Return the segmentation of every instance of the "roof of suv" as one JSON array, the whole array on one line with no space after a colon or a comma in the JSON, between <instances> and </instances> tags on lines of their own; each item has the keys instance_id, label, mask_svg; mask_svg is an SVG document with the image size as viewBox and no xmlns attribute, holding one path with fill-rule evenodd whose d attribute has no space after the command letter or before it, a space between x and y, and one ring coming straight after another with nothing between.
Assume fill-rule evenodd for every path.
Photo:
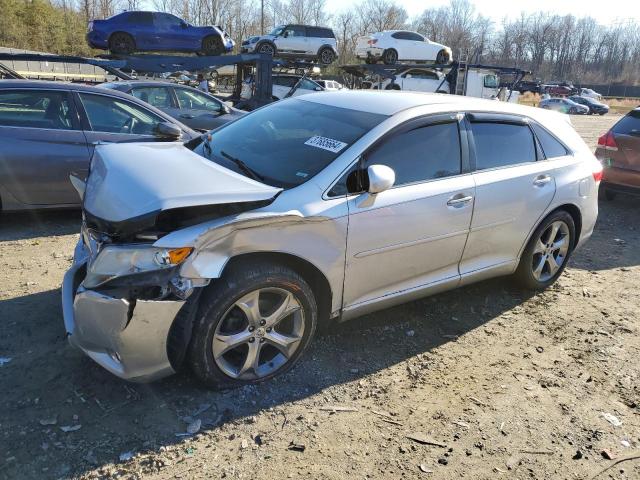
<instances>
[{"instance_id":1,"label":"roof of suv","mask_svg":"<svg viewBox=\"0 0 640 480\"><path fill-rule=\"evenodd\" d=\"M518 113L531 116L535 116L540 109L504 102L455 95L396 91L384 91L351 90L347 91L336 91L308 94L298 98L307 101L311 101L333 106L390 116L409 108L428 105L451 105L453 109L466 109L510 113Z\"/></svg>"}]
</instances>

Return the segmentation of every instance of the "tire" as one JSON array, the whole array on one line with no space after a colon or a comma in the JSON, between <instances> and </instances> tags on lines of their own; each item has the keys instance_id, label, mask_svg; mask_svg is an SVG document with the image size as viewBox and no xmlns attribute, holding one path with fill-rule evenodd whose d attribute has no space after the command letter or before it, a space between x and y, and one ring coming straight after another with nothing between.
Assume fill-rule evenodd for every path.
<instances>
[{"instance_id":1,"label":"tire","mask_svg":"<svg viewBox=\"0 0 640 480\"><path fill-rule=\"evenodd\" d=\"M112 53L117 54L123 54L125 55L133 53L135 50L135 42L132 36L126 33L122 32L115 32L109 39L109 49Z\"/></svg>"},{"instance_id":2,"label":"tire","mask_svg":"<svg viewBox=\"0 0 640 480\"><path fill-rule=\"evenodd\" d=\"M220 38L214 35L209 36L204 38L202 42L202 53L207 56L216 56L221 55L225 53L224 46Z\"/></svg>"},{"instance_id":3,"label":"tire","mask_svg":"<svg viewBox=\"0 0 640 480\"><path fill-rule=\"evenodd\" d=\"M328 47L325 47L319 50L318 56L319 62L324 65L329 65L335 61L336 57L335 53L332 49Z\"/></svg>"},{"instance_id":4,"label":"tire","mask_svg":"<svg viewBox=\"0 0 640 480\"><path fill-rule=\"evenodd\" d=\"M617 194L614 192L606 188L601 186L599 190L598 195L599 199L608 201L612 201L616 199Z\"/></svg>"},{"instance_id":5,"label":"tire","mask_svg":"<svg viewBox=\"0 0 640 480\"><path fill-rule=\"evenodd\" d=\"M372 57L367 57L365 60L365 64L375 64L376 62L377 61L371 58Z\"/></svg>"},{"instance_id":6,"label":"tire","mask_svg":"<svg viewBox=\"0 0 640 480\"><path fill-rule=\"evenodd\" d=\"M304 352L313 338L317 323L317 306L313 292L304 279L291 269L271 263L245 263L235 266L203 294L195 321L189 353L189 363L196 376L207 386L218 388L232 388L260 382L287 371L294 365ZM237 344L230 348L227 342L233 334ZM275 313L282 308L289 313L279 316ZM259 304L255 310L250 307ZM279 341L280 347L273 346Z\"/></svg>"},{"instance_id":7,"label":"tire","mask_svg":"<svg viewBox=\"0 0 640 480\"><path fill-rule=\"evenodd\" d=\"M394 65L398 60L398 54L396 50L394 49L388 49L383 52L383 63L386 65Z\"/></svg>"},{"instance_id":8,"label":"tire","mask_svg":"<svg viewBox=\"0 0 640 480\"><path fill-rule=\"evenodd\" d=\"M398 91L401 90L400 86L399 85L394 83L391 83L386 86L385 85L385 90L394 90Z\"/></svg>"},{"instance_id":9,"label":"tire","mask_svg":"<svg viewBox=\"0 0 640 480\"><path fill-rule=\"evenodd\" d=\"M273 56L275 56L276 52L276 48L275 45L269 42L264 42L259 44L256 48L256 52L258 53L267 54Z\"/></svg>"},{"instance_id":10,"label":"tire","mask_svg":"<svg viewBox=\"0 0 640 480\"><path fill-rule=\"evenodd\" d=\"M449 56L445 50L440 50L442 51L439 51L436 57L436 63L439 64L444 64L449 63L450 59L449 60Z\"/></svg>"},{"instance_id":11,"label":"tire","mask_svg":"<svg viewBox=\"0 0 640 480\"><path fill-rule=\"evenodd\" d=\"M603 112L599 113L600 116L602 116L606 114L606 112Z\"/></svg>"},{"instance_id":12,"label":"tire","mask_svg":"<svg viewBox=\"0 0 640 480\"><path fill-rule=\"evenodd\" d=\"M522 255L517 269L515 273L515 278L520 285L526 289L537 290L545 289L556 281L566 266L575 245L575 226L572 216L564 210L559 210L546 217L534 232ZM555 233L554 238L549 238ZM550 256L553 261L548 261Z\"/></svg>"}]
</instances>

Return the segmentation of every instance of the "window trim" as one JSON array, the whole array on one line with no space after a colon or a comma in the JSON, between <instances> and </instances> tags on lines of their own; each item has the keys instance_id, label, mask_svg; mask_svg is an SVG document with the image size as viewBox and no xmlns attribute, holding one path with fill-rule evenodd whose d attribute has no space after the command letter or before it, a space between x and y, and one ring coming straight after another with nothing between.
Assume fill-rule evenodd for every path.
<instances>
[{"instance_id":1,"label":"window trim","mask_svg":"<svg viewBox=\"0 0 640 480\"><path fill-rule=\"evenodd\" d=\"M84 130L82 125L80 113L75 102L75 100L71 90L64 89L50 88L26 87L1 87L0 92L21 91L50 92L61 92L68 100L70 111L70 117L72 125L72 128L68 129L56 129L26 126L22 126L0 125L0 128L27 128L36 130L59 131L65 132L80 131Z\"/></svg>"},{"instance_id":2,"label":"window trim","mask_svg":"<svg viewBox=\"0 0 640 480\"><path fill-rule=\"evenodd\" d=\"M324 200L332 200L344 197L349 198L360 195L365 192L348 193L345 195L329 195L329 193L334 187L344 176L350 170L357 164L361 164L360 170L362 170L366 161L366 156L378 147L381 143L385 142L396 135L408 132L415 129L443 123L456 123L458 127L460 145L461 161L461 173L445 177L429 179L392 186L391 189L407 187L438 181L442 181L463 176L473 174L470 163L470 152L469 135L464 120L465 120L464 113L452 111L427 114L407 120L393 127L376 140L357 156L329 185L324 191L321 197Z\"/></svg>"},{"instance_id":3,"label":"window trim","mask_svg":"<svg viewBox=\"0 0 640 480\"><path fill-rule=\"evenodd\" d=\"M80 115L82 130L90 132L100 133L114 135L130 135L140 137L153 137L153 134L140 134L116 132L106 132L98 130L94 130L91 126L89 119L79 94L97 95L130 103L156 117L162 118L164 123L165 122L171 123L177 126L182 130L179 125L172 121L171 121L141 105L128 99L117 96L113 96L106 93L89 91L75 90L74 89L73 94L74 101L76 102L76 107Z\"/></svg>"}]
</instances>

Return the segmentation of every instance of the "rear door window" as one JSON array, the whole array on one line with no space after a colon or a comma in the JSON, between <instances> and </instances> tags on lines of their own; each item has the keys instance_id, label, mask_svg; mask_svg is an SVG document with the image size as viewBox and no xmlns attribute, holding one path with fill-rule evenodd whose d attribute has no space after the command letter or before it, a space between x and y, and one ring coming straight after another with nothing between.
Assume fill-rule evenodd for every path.
<instances>
[{"instance_id":1,"label":"rear door window","mask_svg":"<svg viewBox=\"0 0 640 480\"><path fill-rule=\"evenodd\" d=\"M472 122L472 129L475 146L476 170L496 168L536 161L536 150L533 135L528 125L490 122Z\"/></svg>"},{"instance_id":2,"label":"rear door window","mask_svg":"<svg viewBox=\"0 0 640 480\"><path fill-rule=\"evenodd\" d=\"M126 19L127 23L142 26L153 26L153 13L149 12L130 12Z\"/></svg>"},{"instance_id":3,"label":"rear door window","mask_svg":"<svg viewBox=\"0 0 640 480\"><path fill-rule=\"evenodd\" d=\"M416 128L406 132L397 134L385 141L365 157L367 166L377 164L386 165L394 170L396 177L395 186L398 186L456 175L461 173L461 153L458 126L455 122L428 125Z\"/></svg>"},{"instance_id":4,"label":"rear door window","mask_svg":"<svg viewBox=\"0 0 640 480\"><path fill-rule=\"evenodd\" d=\"M630 112L617 123L616 123L612 129L615 134L628 135L640 136L640 110L634 110Z\"/></svg>"},{"instance_id":5,"label":"rear door window","mask_svg":"<svg viewBox=\"0 0 640 480\"><path fill-rule=\"evenodd\" d=\"M36 128L69 130L74 129L75 123L73 119L74 111L72 107L69 95L66 91L54 90L18 90L11 89L0 91L0 126L25 127Z\"/></svg>"}]
</instances>

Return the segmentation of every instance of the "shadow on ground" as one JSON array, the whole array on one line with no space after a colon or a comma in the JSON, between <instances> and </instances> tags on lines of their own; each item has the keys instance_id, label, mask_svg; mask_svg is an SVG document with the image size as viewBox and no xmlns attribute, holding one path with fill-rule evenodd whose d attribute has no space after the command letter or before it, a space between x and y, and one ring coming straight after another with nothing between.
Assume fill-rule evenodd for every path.
<instances>
[{"instance_id":1,"label":"shadow on ground","mask_svg":"<svg viewBox=\"0 0 640 480\"><path fill-rule=\"evenodd\" d=\"M514 289L508 279L496 279L418 301L363 317L346 324L336 326L330 333L319 336L298 366L287 374L263 384L225 392L204 390L187 373L150 384L132 384L119 380L67 345L64 333L58 289L0 301L0 354L13 360L0 368L0 441L4 464L0 464L0 478L55 478L80 474L117 460L119 453L153 451L180 441L176 434L185 431L184 417L195 415L203 421L202 430L208 430L269 408L305 399L331 386L355 381L422 353L429 352L465 333L480 327L527 300L531 295ZM570 267L592 271L626 267L640 264L640 252L632 248L639 240L637 199L621 198L602 204L599 222L592 240L573 259ZM54 234L73 233L77 228L77 220L69 212L55 215L29 228L15 229L12 238L27 238L44 235L50 225ZM65 433L60 427L78 425L81 429Z\"/></svg>"},{"instance_id":2,"label":"shadow on ground","mask_svg":"<svg viewBox=\"0 0 640 480\"><path fill-rule=\"evenodd\" d=\"M46 211L35 211L8 213L0 213L0 241L18 240L35 238L44 236L61 235L65 235L79 232L81 221L81 214L79 209L70 209L68 210Z\"/></svg>"}]
</instances>

